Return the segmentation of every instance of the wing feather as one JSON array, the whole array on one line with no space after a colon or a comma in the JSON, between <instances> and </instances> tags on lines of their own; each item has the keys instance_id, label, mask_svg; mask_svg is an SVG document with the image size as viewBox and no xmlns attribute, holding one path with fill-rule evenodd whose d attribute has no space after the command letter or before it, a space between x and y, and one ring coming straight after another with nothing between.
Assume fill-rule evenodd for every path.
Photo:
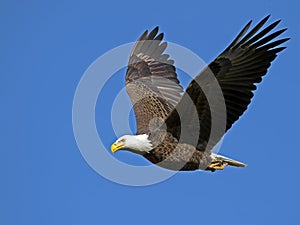
<instances>
[{"instance_id":1,"label":"wing feather","mask_svg":"<svg viewBox=\"0 0 300 225\"><path fill-rule=\"evenodd\" d=\"M162 33L158 34L159 27L155 27L149 34L146 30L135 44L131 53L126 74L126 88L134 107L137 127L137 134L149 133L153 120L154 119L159 118L163 121L174 108L181 98L183 90L179 83L177 76L175 67L173 65L174 61L170 60L168 54L164 54L164 52L167 47L167 43L162 41L164 34Z\"/></svg>"},{"instance_id":2,"label":"wing feather","mask_svg":"<svg viewBox=\"0 0 300 225\"><path fill-rule=\"evenodd\" d=\"M200 124L200 133L196 148L201 151L207 150L211 150L214 145L221 139L224 134L243 113L247 108L253 96L253 91L256 90L256 85L262 81L262 78L266 73L272 62L280 51L286 48L278 46L290 39L286 38L273 41L287 29L282 29L273 33L267 34L271 31L279 24L280 20L275 22L261 30L270 16L267 16L252 29L247 34L251 21L246 25L230 45L191 82L175 110L172 111L166 120L167 129L175 137L179 139L182 126L190 127L194 125L187 123L190 109L192 111L192 106L188 105L185 96L191 98L196 108L198 117ZM202 90L197 82L201 82L202 77L207 75L207 73L212 73L217 80L221 88L224 97L226 109L226 125L223 131L218 131L211 142L208 143L211 133L211 109L205 94ZM178 114L179 110L181 113L181 118Z\"/></svg>"}]
</instances>

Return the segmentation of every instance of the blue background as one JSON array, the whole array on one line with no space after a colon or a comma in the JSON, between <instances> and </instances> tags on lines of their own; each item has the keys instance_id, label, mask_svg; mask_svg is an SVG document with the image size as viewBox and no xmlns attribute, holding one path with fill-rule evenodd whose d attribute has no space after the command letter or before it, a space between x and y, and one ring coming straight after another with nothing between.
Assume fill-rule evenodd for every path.
<instances>
[{"instance_id":1,"label":"blue background","mask_svg":"<svg viewBox=\"0 0 300 225\"><path fill-rule=\"evenodd\" d=\"M109 1L105 3L98 1L0 1L0 56L1 146L0 169L1 182L0 191L0 225L102 224L172 224L300 224L299 206L300 196L298 131L300 114L299 99L299 5L294 1L269 1L265 0L241 1L186 1L182 3L155 1ZM229 43L250 18L257 22L267 14L272 14L271 21L282 19L281 28L290 28L284 35L293 39L285 45L289 47L277 58L259 88L248 111L230 131L226 136L221 153L249 164L245 169L228 168L224 171L213 173L194 172L177 174L167 181L147 187L127 187L108 181L93 171L83 159L77 147L72 130L72 101L77 84L87 67L99 56L114 47L135 40L146 29L159 25L166 34L167 40L180 44L195 52L208 62L218 55ZM101 132L107 148L116 138L108 123L106 132ZM120 153L117 157L144 162L142 158L128 153ZM119 90L124 84L123 77L110 84L112 91ZM102 122L99 114L96 123Z\"/></svg>"}]
</instances>

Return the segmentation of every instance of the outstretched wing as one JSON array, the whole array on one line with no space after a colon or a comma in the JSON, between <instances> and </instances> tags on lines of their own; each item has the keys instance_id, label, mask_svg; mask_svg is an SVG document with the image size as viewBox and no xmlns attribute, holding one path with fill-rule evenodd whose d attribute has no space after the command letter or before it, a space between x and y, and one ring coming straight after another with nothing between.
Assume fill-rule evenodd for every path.
<instances>
[{"instance_id":1,"label":"outstretched wing","mask_svg":"<svg viewBox=\"0 0 300 225\"><path fill-rule=\"evenodd\" d=\"M286 48L277 46L285 42L290 38L274 40L277 36L283 33L286 29L279 30L273 33L267 34L277 26L280 20L275 22L261 30L262 26L265 24L269 17L268 15L250 31L247 34L251 21L246 25L232 43L190 83L182 99L176 107L181 113L180 117L175 109L166 120L168 131L178 138L180 137L180 126L192 127L193 125L189 123L188 113L193 108L186 102L186 97L190 97L194 104L197 112L197 116L200 122L200 133L197 144L197 149L201 151L207 150L211 150L214 145L221 139L224 134L243 113L247 108L253 96L253 92L256 88L256 84L261 82L263 77L266 73L272 62L280 51ZM211 72L218 82L223 94L226 108L225 113L225 126L217 132L211 130L211 112L206 95L200 87L199 82L207 81L208 83L203 85L209 85L209 79L205 79ZM212 132L214 134L209 143L208 141ZM218 115L221 119L223 115ZM209 90L212 92L215 90Z\"/></svg>"},{"instance_id":2,"label":"outstretched wing","mask_svg":"<svg viewBox=\"0 0 300 225\"><path fill-rule=\"evenodd\" d=\"M174 61L170 59L168 54L164 54L167 44L166 42L162 42L163 37L163 33L158 34L158 27L155 27L148 35L148 31L144 32L135 45L131 53L126 74L126 89L130 97L133 104L136 119L137 129L137 134L149 133L149 127L151 122L155 126L160 126L155 124L155 119L160 118L163 122L165 119L177 104L182 96L183 90L178 81L176 71L173 65Z\"/></svg>"}]
</instances>

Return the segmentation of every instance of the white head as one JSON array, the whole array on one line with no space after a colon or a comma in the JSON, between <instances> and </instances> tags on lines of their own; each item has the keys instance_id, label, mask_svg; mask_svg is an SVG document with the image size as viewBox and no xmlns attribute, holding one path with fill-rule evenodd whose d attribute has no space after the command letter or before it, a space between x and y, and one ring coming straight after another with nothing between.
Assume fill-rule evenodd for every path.
<instances>
[{"instance_id":1,"label":"white head","mask_svg":"<svg viewBox=\"0 0 300 225\"><path fill-rule=\"evenodd\" d=\"M113 153L119 150L127 150L140 154L144 154L151 151L153 148L153 147L150 140L149 141L148 136L147 134L144 134L140 135L125 135L119 138L116 142L111 145L111 152Z\"/></svg>"}]
</instances>

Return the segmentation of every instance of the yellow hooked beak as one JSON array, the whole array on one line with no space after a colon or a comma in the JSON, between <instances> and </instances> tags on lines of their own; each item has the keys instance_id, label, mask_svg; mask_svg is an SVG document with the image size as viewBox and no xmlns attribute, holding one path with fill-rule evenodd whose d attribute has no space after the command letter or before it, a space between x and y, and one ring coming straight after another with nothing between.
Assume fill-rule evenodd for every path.
<instances>
[{"instance_id":1,"label":"yellow hooked beak","mask_svg":"<svg viewBox=\"0 0 300 225\"><path fill-rule=\"evenodd\" d=\"M123 143L118 143L116 142L112 144L111 147L111 152L114 153L126 145Z\"/></svg>"}]
</instances>

